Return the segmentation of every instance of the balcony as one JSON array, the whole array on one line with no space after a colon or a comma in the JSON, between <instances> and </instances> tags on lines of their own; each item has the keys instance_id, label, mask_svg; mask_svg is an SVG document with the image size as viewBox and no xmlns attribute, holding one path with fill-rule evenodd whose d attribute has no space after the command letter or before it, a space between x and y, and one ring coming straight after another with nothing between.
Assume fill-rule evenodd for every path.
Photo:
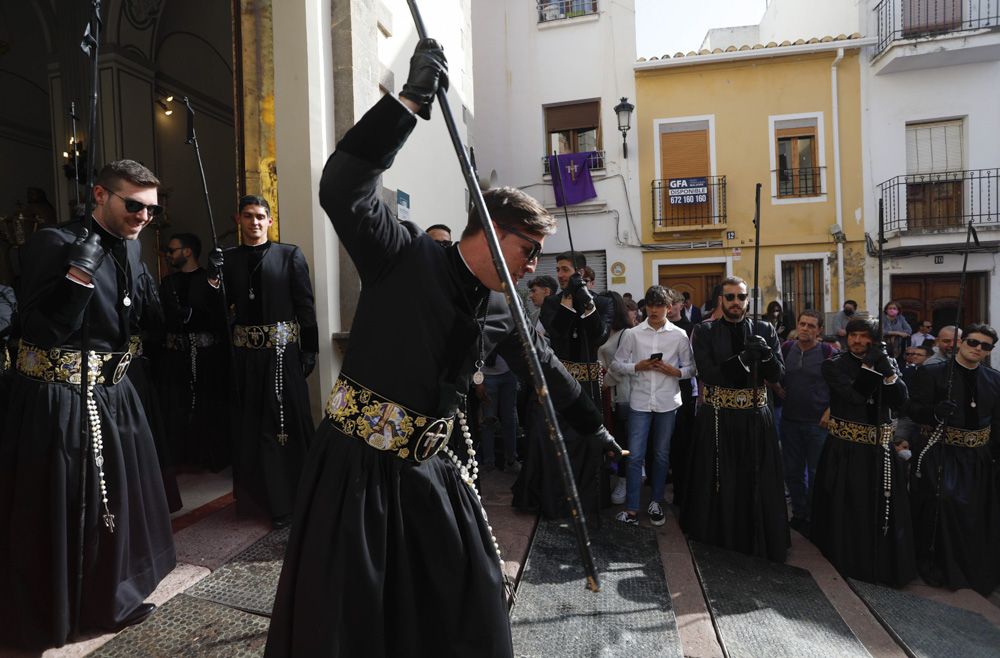
<instances>
[{"instance_id":1,"label":"balcony","mask_svg":"<svg viewBox=\"0 0 1000 658\"><path fill-rule=\"evenodd\" d=\"M596 15L598 11L598 0L542 0L537 3L538 23L545 23L589 15Z\"/></svg>"},{"instance_id":2,"label":"balcony","mask_svg":"<svg viewBox=\"0 0 1000 658\"><path fill-rule=\"evenodd\" d=\"M897 176L879 184L879 190L883 205L883 221L887 235L895 233L896 247L940 246L950 233L957 241L962 240L963 230L971 221L977 229L1000 229L1000 168Z\"/></svg>"},{"instance_id":3,"label":"balcony","mask_svg":"<svg viewBox=\"0 0 1000 658\"><path fill-rule=\"evenodd\" d=\"M805 168L785 168L771 171L777 183L775 198L786 199L817 197L826 193L825 184L825 167L809 167Z\"/></svg>"},{"instance_id":4,"label":"balcony","mask_svg":"<svg viewBox=\"0 0 1000 658\"><path fill-rule=\"evenodd\" d=\"M653 231L657 232L685 227L694 228L708 228L725 225L727 220L726 209L726 176L709 176L705 177L653 180L651 185L653 216Z\"/></svg>"},{"instance_id":5,"label":"balcony","mask_svg":"<svg viewBox=\"0 0 1000 658\"><path fill-rule=\"evenodd\" d=\"M590 171L601 170L605 169L605 151L593 151L592 155L588 158L589 168ZM549 156L542 156L543 174L547 176L551 174L549 163Z\"/></svg>"},{"instance_id":6,"label":"balcony","mask_svg":"<svg viewBox=\"0 0 1000 658\"><path fill-rule=\"evenodd\" d=\"M877 42L872 52L872 60L877 59L880 55L898 42L915 43L941 37L986 30L995 30L1000 27L1000 6L997 0L881 0L874 9L875 14ZM948 64L944 61L939 64L930 63L938 66ZM975 44L963 44L967 47Z\"/></svg>"}]
</instances>

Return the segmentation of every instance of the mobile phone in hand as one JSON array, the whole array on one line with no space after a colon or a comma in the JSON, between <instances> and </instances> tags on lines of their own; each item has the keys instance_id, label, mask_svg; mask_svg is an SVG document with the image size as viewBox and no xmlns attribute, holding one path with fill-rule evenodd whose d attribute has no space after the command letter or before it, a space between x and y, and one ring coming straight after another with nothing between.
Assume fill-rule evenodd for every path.
<instances>
[{"instance_id":1,"label":"mobile phone in hand","mask_svg":"<svg viewBox=\"0 0 1000 658\"><path fill-rule=\"evenodd\" d=\"M655 354L651 354L650 359L653 360L662 360L663 354L664 353L653 353Z\"/></svg>"}]
</instances>

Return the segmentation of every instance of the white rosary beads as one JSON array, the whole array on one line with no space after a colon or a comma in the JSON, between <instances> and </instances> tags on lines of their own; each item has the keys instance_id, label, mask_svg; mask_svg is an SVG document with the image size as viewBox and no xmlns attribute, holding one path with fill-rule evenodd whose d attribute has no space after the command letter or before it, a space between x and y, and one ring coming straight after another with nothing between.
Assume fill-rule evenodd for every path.
<instances>
[{"instance_id":1,"label":"white rosary beads","mask_svg":"<svg viewBox=\"0 0 1000 658\"><path fill-rule=\"evenodd\" d=\"M103 470L103 438L100 418L94 393L97 378L100 374L100 358L93 352L88 352L88 367L89 375L87 383L86 402L91 438L91 444L95 465L97 469L100 493L104 509L103 520L110 533L114 533L114 516L110 511L108 504L108 496L105 474Z\"/></svg>"}]
</instances>

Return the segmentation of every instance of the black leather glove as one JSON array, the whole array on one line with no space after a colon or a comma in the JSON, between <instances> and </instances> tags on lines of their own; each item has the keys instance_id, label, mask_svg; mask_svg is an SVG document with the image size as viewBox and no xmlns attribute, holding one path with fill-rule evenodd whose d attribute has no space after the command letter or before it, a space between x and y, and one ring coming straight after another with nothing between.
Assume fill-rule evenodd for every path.
<instances>
[{"instance_id":1,"label":"black leather glove","mask_svg":"<svg viewBox=\"0 0 1000 658\"><path fill-rule=\"evenodd\" d=\"M581 315L593 307L594 303L593 296L586 284L582 279L581 275L577 273L572 275L564 292L564 297L568 296L572 298L574 310Z\"/></svg>"},{"instance_id":2,"label":"black leather glove","mask_svg":"<svg viewBox=\"0 0 1000 658\"><path fill-rule=\"evenodd\" d=\"M83 231L69 249L66 263L67 267L74 267L86 273L89 277L93 278L100 267L105 257L105 251L102 247L100 238L97 232L93 232L87 235L87 230L83 228Z\"/></svg>"},{"instance_id":3,"label":"black leather glove","mask_svg":"<svg viewBox=\"0 0 1000 658\"><path fill-rule=\"evenodd\" d=\"M871 344L862 359L864 365L877 370L879 369L875 366L884 358L888 358L886 343L882 341L878 341Z\"/></svg>"},{"instance_id":4,"label":"black leather glove","mask_svg":"<svg viewBox=\"0 0 1000 658\"><path fill-rule=\"evenodd\" d=\"M885 378L891 377L896 374L896 369L892 361L888 355L883 352L876 361L872 367Z\"/></svg>"},{"instance_id":5,"label":"black leather glove","mask_svg":"<svg viewBox=\"0 0 1000 658\"><path fill-rule=\"evenodd\" d=\"M622 448L604 426L600 426L599 430L590 435L590 440L596 442L601 450L601 452L606 454L610 453L615 459L629 455L628 451Z\"/></svg>"},{"instance_id":6,"label":"black leather glove","mask_svg":"<svg viewBox=\"0 0 1000 658\"><path fill-rule=\"evenodd\" d=\"M302 368L303 376L308 377L315 367L317 360L317 354L313 352L300 352L300 363Z\"/></svg>"},{"instance_id":7,"label":"black leather glove","mask_svg":"<svg viewBox=\"0 0 1000 658\"><path fill-rule=\"evenodd\" d=\"M224 258L222 250L216 246L209 254L208 259L209 264L208 271L209 275L213 278L220 278L224 263Z\"/></svg>"},{"instance_id":8,"label":"black leather glove","mask_svg":"<svg viewBox=\"0 0 1000 658\"><path fill-rule=\"evenodd\" d=\"M768 360L771 355L770 350L764 338L756 335L748 337L743 350L740 354L740 358L746 366L753 362L759 362Z\"/></svg>"},{"instance_id":9,"label":"black leather glove","mask_svg":"<svg viewBox=\"0 0 1000 658\"><path fill-rule=\"evenodd\" d=\"M430 119L431 107L438 89L448 90L448 79L447 62L443 49L434 39L426 38L419 41L410 60L410 67L407 81L403 86L399 96L412 101L420 106L417 115L426 120Z\"/></svg>"},{"instance_id":10,"label":"black leather glove","mask_svg":"<svg viewBox=\"0 0 1000 658\"><path fill-rule=\"evenodd\" d=\"M958 411L958 405L954 402L950 400L944 400L934 405L934 417L940 422L945 422Z\"/></svg>"}]
</instances>

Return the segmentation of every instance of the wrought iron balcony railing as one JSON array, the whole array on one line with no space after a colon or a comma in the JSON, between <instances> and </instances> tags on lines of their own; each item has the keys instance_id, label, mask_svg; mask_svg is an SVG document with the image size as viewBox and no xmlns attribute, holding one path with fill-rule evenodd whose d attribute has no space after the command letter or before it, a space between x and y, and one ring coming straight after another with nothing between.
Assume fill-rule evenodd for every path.
<instances>
[{"instance_id":1,"label":"wrought iron balcony railing","mask_svg":"<svg viewBox=\"0 0 1000 658\"><path fill-rule=\"evenodd\" d=\"M722 225L726 223L726 176L698 177L653 180L651 185L654 231L677 227Z\"/></svg>"},{"instance_id":2,"label":"wrought iron balcony railing","mask_svg":"<svg viewBox=\"0 0 1000 658\"><path fill-rule=\"evenodd\" d=\"M594 151L588 160L589 164L589 169L592 171L605 169L605 151ZM542 156L543 172L545 176L550 174L549 156Z\"/></svg>"},{"instance_id":3,"label":"wrought iron balcony railing","mask_svg":"<svg viewBox=\"0 0 1000 658\"><path fill-rule=\"evenodd\" d=\"M538 22L541 23L560 20L598 13L598 0L541 0L537 2Z\"/></svg>"},{"instance_id":4,"label":"wrought iron balcony railing","mask_svg":"<svg viewBox=\"0 0 1000 658\"><path fill-rule=\"evenodd\" d=\"M877 42L872 56L873 60L889 47L893 41L946 34L961 31L1000 27L1000 4L995 0L881 0L875 8L877 28Z\"/></svg>"},{"instance_id":5,"label":"wrought iron balcony railing","mask_svg":"<svg viewBox=\"0 0 1000 658\"><path fill-rule=\"evenodd\" d=\"M880 184L879 189L883 204L883 219L886 231L929 232L951 229L961 229L971 221L977 226L1000 225L1000 168L897 176Z\"/></svg>"},{"instance_id":6,"label":"wrought iron balcony railing","mask_svg":"<svg viewBox=\"0 0 1000 658\"><path fill-rule=\"evenodd\" d=\"M779 198L810 197L823 195L826 191L823 187L823 175L824 167L810 167L808 168L785 168L772 171L776 176L777 186L775 197Z\"/></svg>"}]
</instances>

